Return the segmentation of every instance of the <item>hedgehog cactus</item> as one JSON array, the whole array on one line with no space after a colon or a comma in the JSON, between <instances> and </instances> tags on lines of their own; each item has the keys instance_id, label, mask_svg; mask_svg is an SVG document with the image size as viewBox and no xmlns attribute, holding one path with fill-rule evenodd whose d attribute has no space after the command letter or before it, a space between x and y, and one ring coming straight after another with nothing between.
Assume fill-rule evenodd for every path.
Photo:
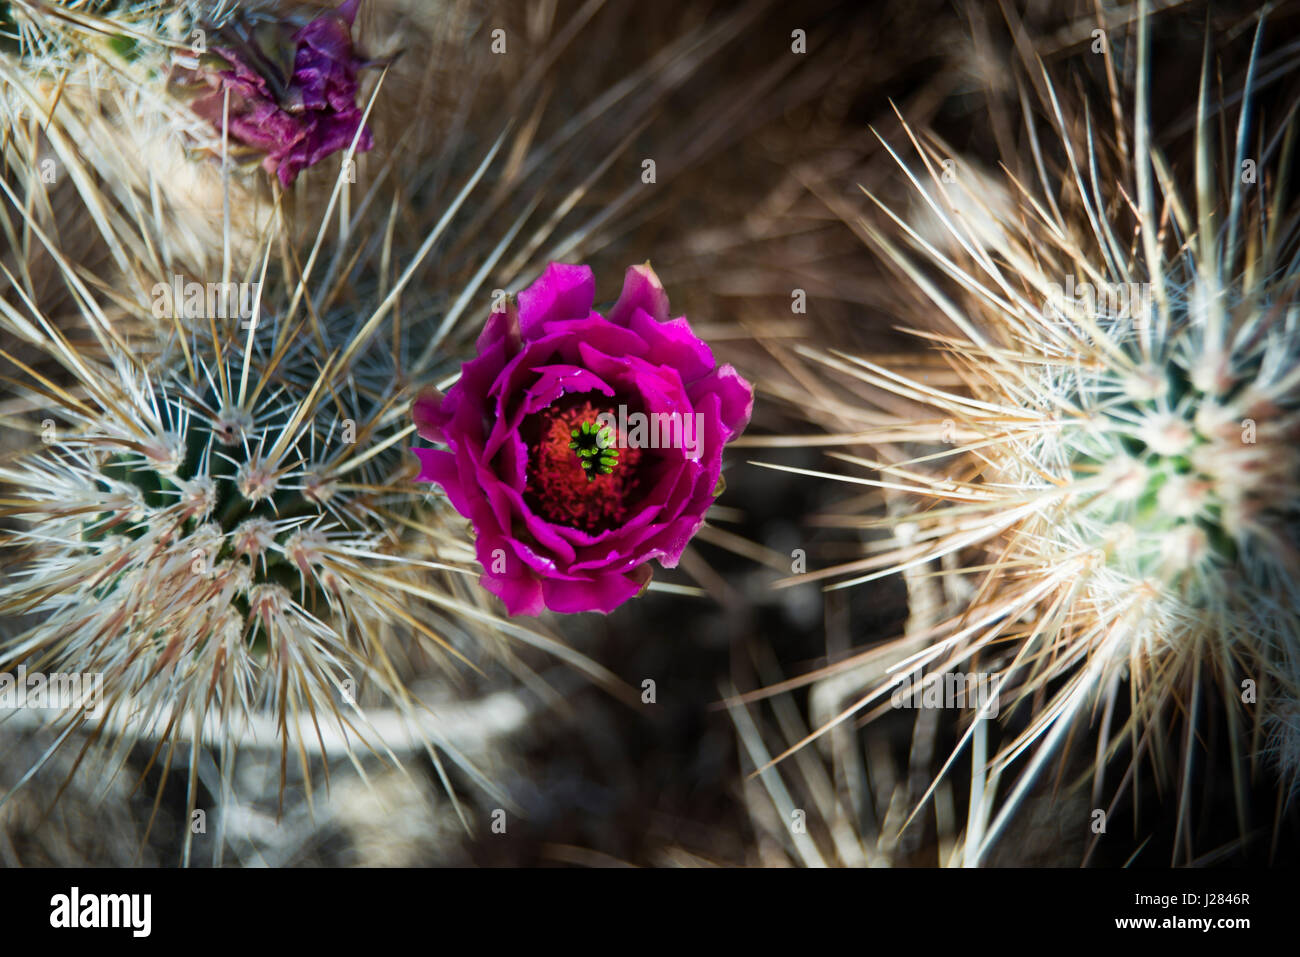
<instances>
[{"instance_id":1,"label":"hedgehog cactus","mask_svg":"<svg viewBox=\"0 0 1300 957\"><path fill-rule=\"evenodd\" d=\"M835 579L834 587L851 587L944 558L947 575L968 575L970 599L925 642L910 636L898 646L899 671L993 670L1001 681L1003 714L1028 723L986 764L978 759L966 861L982 861L1042 770L1081 722L1095 721L1097 801L1107 763L1126 745L1166 776L1177 759L1179 845L1189 828L1187 787L1210 687L1217 686L1229 729L1241 828L1245 831L1246 756L1259 754L1268 728L1291 787L1300 755L1293 714L1300 689L1300 338L1295 216L1284 182L1295 128L1280 159L1266 153L1258 179L1248 176L1252 91L1247 78L1232 164L1214 175L1208 61L1202 75L1195 147L1194 200L1180 193L1170 162L1150 144L1146 20L1140 19L1131 153L1104 155L1090 125L1082 138L1072 129L1049 81L1044 100L1065 164L1059 180L1043 176L1041 192L1020 178L1000 205L997 190L938 143L914 141L929 176L892 153L938 231L927 232L876 199L904 241L867 224L874 245L954 332L936 335L964 389L949 390L887 370L869 359L805 350L806 355L857 382L915 404L917 414L890 424L891 439L938 446L920 458L836 456L881 477L830 476L893 490L914 503L882 522L898 531L891 551L789 580ZM961 740L981 753L987 728L976 719ZM855 710L889 695L889 682L866 690ZM1018 760L1025 764L1014 783L999 793L996 781ZM1182 756L1172 756L1162 726L1173 722ZM1121 728L1111 724L1121 694L1131 705ZM929 275L927 265L951 281L955 294Z\"/></svg>"},{"instance_id":2,"label":"hedgehog cactus","mask_svg":"<svg viewBox=\"0 0 1300 957\"><path fill-rule=\"evenodd\" d=\"M20 524L4 537L15 570L0 590L0 610L37 618L0 653L0 668L103 675L102 721L128 741L141 734L213 742L232 756L255 713L278 715L283 747L322 724L374 746L361 696L414 715L416 707L393 656L398 639L410 635L440 658L465 658L453 645L474 615L489 618L429 574L466 555L433 515L421 520L396 443L406 432L406 396L374 355L352 366L264 325L222 321L227 330L172 372L165 361L145 364L104 339L105 360L76 349L49 326L27 342L59 361L71 381L61 386L5 352L31 379L34 397L44 408L39 442L0 471L10 489L2 512ZM64 733L82 725L89 713L69 713ZM403 534L413 520L425 534Z\"/></svg>"},{"instance_id":3,"label":"hedgehog cactus","mask_svg":"<svg viewBox=\"0 0 1300 957\"><path fill-rule=\"evenodd\" d=\"M53 718L60 747L86 747L115 772L142 741L167 770L186 758L192 809L206 745L228 789L239 749L269 727L283 767L294 749L307 779L329 736L352 751L394 755L370 720L378 709L427 750L440 774L447 753L486 794L500 792L444 739L410 679L442 680L489 661L524 674L502 636L537 647L619 694L635 697L617 678L535 626L503 620L496 598L478 586L472 529L418 478L411 407L422 386L454 390L471 320L480 322L498 292L526 287L550 260L579 258L624 235L630 213L657 195L624 182L635 147L675 91L747 26L752 10L682 27L665 52L633 75L611 63L626 101L583 90L536 103L514 90L525 64L551 64L587 22L529 23L536 60L495 56L489 18L367 6L354 24L355 1L329 12L293 6L291 30L239 4L198 2L66 4L29 0L0 6L0 116L5 122L0 228L16 242L0 256L6 287L0 308L0 358L13 391L1 410L13 442L0 465L0 545L7 557L0 612L12 630L0 645L0 667L104 675L103 713L73 708ZM700 143L696 128L674 117L660 148L691 165L731 141ZM740 115L727 89L700 102L700 117L721 132ZM386 64L364 73L353 40ZM273 139L258 141L257 121L278 122ZM350 167L346 160L371 146L379 156ZM406 43L428 56L394 56ZM590 108L599 123L570 123ZM700 485L711 502L717 476ZM429 108L410 124L411 103ZM242 282L252 295L225 295Z\"/></svg>"}]
</instances>

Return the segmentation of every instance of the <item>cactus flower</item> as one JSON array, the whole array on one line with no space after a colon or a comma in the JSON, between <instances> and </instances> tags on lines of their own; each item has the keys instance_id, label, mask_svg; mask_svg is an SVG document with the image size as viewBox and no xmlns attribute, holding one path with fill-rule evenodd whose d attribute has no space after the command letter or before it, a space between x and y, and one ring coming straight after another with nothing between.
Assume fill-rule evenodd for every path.
<instances>
[{"instance_id":1,"label":"cactus flower","mask_svg":"<svg viewBox=\"0 0 1300 957\"><path fill-rule=\"evenodd\" d=\"M446 444L447 449L414 448L422 466L418 480L440 484L455 508L473 523L482 584L502 599L509 614L539 614L544 607L559 612L610 611L640 593L651 579L650 559L674 568L720 488L723 447L747 425L754 401L751 386L729 365L716 366L710 348L693 334L685 317L670 319L667 295L649 264L628 268L621 296L605 317L593 310L594 278L590 267L552 263L537 281L491 314L477 344L477 356L464 364L460 378L445 396L428 389L414 402L413 417L422 438Z\"/></svg>"},{"instance_id":2,"label":"cactus flower","mask_svg":"<svg viewBox=\"0 0 1300 957\"><path fill-rule=\"evenodd\" d=\"M295 32L278 21L243 22L220 29L210 55L203 58L194 79L208 87L191 105L196 112L220 130L225 112L225 93L229 92L228 133L231 140L265 155L261 165L277 175L285 188L292 184L300 171L349 146L362 123L362 111L357 103L358 71L368 63L356 55L350 33L360 0L348 0L335 10L311 21ZM355 149L367 152L374 143L369 129L362 128Z\"/></svg>"}]
</instances>

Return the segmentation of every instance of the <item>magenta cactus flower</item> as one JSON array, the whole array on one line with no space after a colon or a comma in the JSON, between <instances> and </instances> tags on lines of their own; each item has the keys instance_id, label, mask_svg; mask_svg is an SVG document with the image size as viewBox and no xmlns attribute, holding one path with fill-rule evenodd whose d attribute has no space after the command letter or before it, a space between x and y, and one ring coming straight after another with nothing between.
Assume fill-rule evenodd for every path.
<instances>
[{"instance_id":1,"label":"magenta cactus flower","mask_svg":"<svg viewBox=\"0 0 1300 957\"><path fill-rule=\"evenodd\" d=\"M193 102L193 109L218 129L222 127L225 93L230 92L227 133L233 141L265 153L263 168L276 174L285 187L291 185L300 171L349 146L362 123L362 111L357 103L359 69L368 64L354 52L351 29L361 0L348 0L337 9L315 19L293 33L278 21L223 27L212 50L217 59L206 57L195 78L210 88ZM355 149L364 152L372 148L373 140L369 129L362 129Z\"/></svg>"},{"instance_id":2,"label":"magenta cactus flower","mask_svg":"<svg viewBox=\"0 0 1300 957\"><path fill-rule=\"evenodd\" d=\"M427 390L414 402L413 417L421 437L446 444L447 449L415 448L422 466L418 479L440 484L455 508L473 523L482 584L503 600L509 614L537 615L546 607L557 612L610 611L642 592L651 579L650 560L674 568L720 488L722 448L746 427L754 404L751 386L729 365L716 366L710 348L693 334L685 317L670 319L667 295L649 264L628 268L620 298L605 317L593 310L594 278L590 267L551 263L537 281L490 316L477 344L477 356L463 365L460 378L446 395Z\"/></svg>"}]
</instances>

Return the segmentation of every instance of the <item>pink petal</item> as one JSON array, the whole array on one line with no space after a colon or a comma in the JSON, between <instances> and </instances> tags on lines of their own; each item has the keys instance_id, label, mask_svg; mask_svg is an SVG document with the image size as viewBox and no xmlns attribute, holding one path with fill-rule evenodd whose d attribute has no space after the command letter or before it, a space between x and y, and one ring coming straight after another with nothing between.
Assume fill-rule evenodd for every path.
<instances>
[{"instance_id":1,"label":"pink petal","mask_svg":"<svg viewBox=\"0 0 1300 957\"><path fill-rule=\"evenodd\" d=\"M559 320L585 318L590 312L594 301L595 285L593 273L589 266L550 263L536 282L518 294L520 328L524 339L534 339L543 333L543 323Z\"/></svg>"},{"instance_id":2,"label":"pink petal","mask_svg":"<svg viewBox=\"0 0 1300 957\"><path fill-rule=\"evenodd\" d=\"M729 434L724 439L729 441L741 432L749 422L753 407L753 388L730 364L723 364L714 375L693 383L689 387L691 401L698 407L707 395L716 395L721 403L721 422Z\"/></svg>"},{"instance_id":3,"label":"pink petal","mask_svg":"<svg viewBox=\"0 0 1300 957\"><path fill-rule=\"evenodd\" d=\"M585 342L607 354L648 356L649 346L646 340L631 330L612 323L594 311L583 319L550 321L545 324L545 332L548 339L552 337L563 347L575 342Z\"/></svg>"},{"instance_id":4,"label":"pink petal","mask_svg":"<svg viewBox=\"0 0 1300 957\"><path fill-rule=\"evenodd\" d=\"M517 353L521 340L518 317L519 313L518 304L513 298L507 297L504 309L492 311L485 326L476 343L476 351L480 353L499 342L505 341L507 355L512 356Z\"/></svg>"},{"instance_id":5,"label":"pink petal","mask_svg":"<svg viewBox=\"0 0 1300 957\"><path fill-rule=\"evenodd\" d=\"M335 15L341 17L350 27L354 24L355 18L359 8L360 0L345 0L334 12Z\"/></svg>"},{"instance_id":6,"label":"pink petal","mask_svg":"<svg viewBox=\"0 0 1300 957\"><path fill-rule=\"evenodd\" d=\"M450 420L450 415L444 415L443 406L446 397L434 387L428 387L420 392L412 406L412 416L420 436L431 441L445 441L443 429Z\"/></svg>"},{"instance_id":7,"label":"pink petal","mask_svg":"<svg viewBox=\"0 0 1300 957\"><path fill-rule=\"evenodd\" d=\"M412 448L411 450L421 462L422 468L416 480L424 482L433 482L442 486L445 490L454 485L459 493L459 478L455 457L452 453L440 450L421 448Z\"/></svg>"},{"instance_id":8,"label":"pink petal","mask_svg":"<svg viewBox=\"0 0 1300 957\"><path fill-rule=\"evenodd\" d=\"M546 408L565 394L596 392L611 398L615 391L595 373L577 366L565 364L536 366L533 370L538 373L537 381L528 389L524 408L527 413L534 413Z\"/></svg>"},{"instance_id":9,"label":"pink petal","mask_svg":"<svg viewBox=\"0 0 1300 957\"><path fill-rule=\"evenodd\" d=\"M651 570L643 565L628 574L613 574L597 575L590 579L574 581L547 579L541 584L547 608L560 613L575 613L589 611L596 611L608 614L616 608L639 594L650 580Z\"/></svg>"},{"instance_id":10,"label":"pink petal","mask_svg":"<svg viewBox=\"0 0 1300 957\"><path fill-rule=\"evenodd\" d=\"M649 344L648 359L657 363L675 366L683 380L689 382L707 374L714 369L715 361L711 348L692 333L686 317L681 317L668 321L657 321L643 309L637 308L631 313L630 328Z\"/></svg>"},{"instance_id":11,"label":"pink petal","mask_svg":"<svg viewBox=\"0 0 1300 957\"><path fill-rule=\"evenodd\" d=\"M476 544L478 559L484 570L479 579L481 585L502 599L510 616L521 615L535 616L541 613L545 606L541 580L522 566L518 559L511 555L504 540L481 538ZM495 572L493 567L500 567L498 549L505 550L507 571L503 573Z\"/></svg>"},{"instance_id":12,"label":"pink petal","mask_svg":"<svg viewBox=\"0 0 1300 957\"><path fill-rule=\"evenodd\" d=\"M665 321L669 312L668 297L657 275L648 262L642 265L629 267L626 272L622 293L607 315L612 323L627 326L635 310L640 309L657 321Z\"/></svg>"}]
</instances>

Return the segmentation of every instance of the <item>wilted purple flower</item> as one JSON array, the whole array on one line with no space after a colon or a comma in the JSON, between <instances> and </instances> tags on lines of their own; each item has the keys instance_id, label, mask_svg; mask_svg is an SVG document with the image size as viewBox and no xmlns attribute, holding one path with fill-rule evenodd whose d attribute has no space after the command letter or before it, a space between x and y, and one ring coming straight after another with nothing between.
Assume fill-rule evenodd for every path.
<instances>
[{"instance_id":1,"label":"wilted purple flower","mask_svg":"<svg viewBox=\"0 0 1300 957\"><path fill-rule=\"evenodd\" d=\"M224 95L229 90L228 135L232 140L266 153L262 165L288 187L301 170L350 145L362 121L362 112L357 103L357 71L367 63L355 54L350 31L361 0L348 0L337 9L313 20L295 32L280 22L242 23L222 29L211 52L218 56L202 61L196 77L211 89L193 102L193 110L220 129L223 123ZM367 151L374 145L369 129L362 129L356 151Z\"/></svg>"},{"instance_id":2,"label":"wilted purple flower","mask_svg":"<svg viewBox=\"0 0 1300 957\"><path fill-rule=\"evenodd\" d=\"M628 268L621 296L606 318L593 310L594 280L590 267L552 263L537 281L489 318L477 344L477 357L463 365L460 378L445 396L430 389L416 400L412 413L421 437L447 444L448 450L414 449L423 467L418 479L440 484L456 509L473 523L482 584L503 599L509 614L538 614L545 607L558 612L610 611L641 592L651 579L650 559L673 568L719 490L723 446L745 428L752 410L752 388L729 364L716 367L710 348L693 334L685 317L670 320L667 295L650 265Z\"/></svg>"}]
</instances>

